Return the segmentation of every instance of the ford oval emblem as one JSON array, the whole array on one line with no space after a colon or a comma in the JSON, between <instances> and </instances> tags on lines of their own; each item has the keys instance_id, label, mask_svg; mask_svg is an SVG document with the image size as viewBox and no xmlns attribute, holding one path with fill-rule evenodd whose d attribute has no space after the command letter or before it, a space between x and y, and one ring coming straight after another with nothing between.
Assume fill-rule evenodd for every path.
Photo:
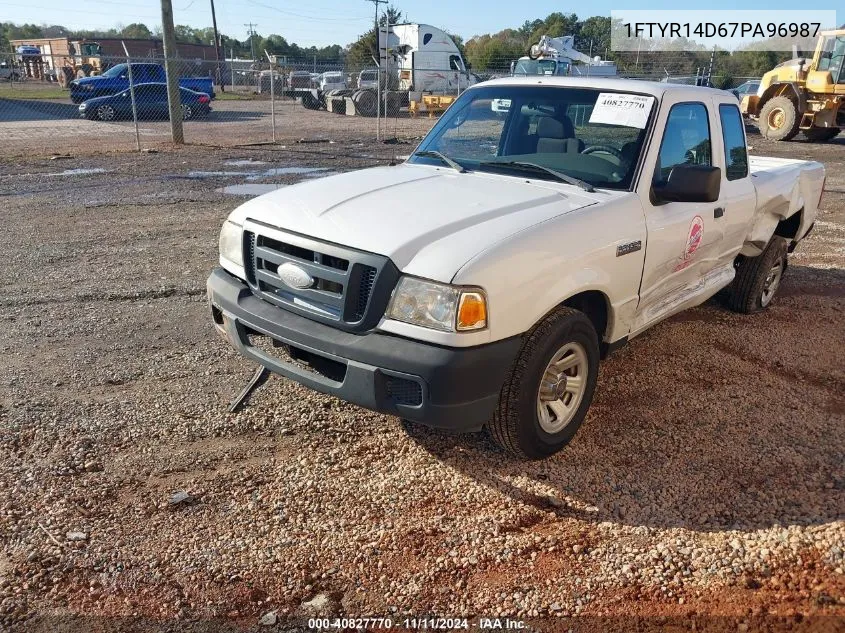
<instances>
[{"instance_id":1,"label":"ford oval emblem","mask_svg":"<svg viewBox=\"0 0 845 633\"><path fill-rule=\"evenodd\" d=\"M314 279L301 267L291 262L287 262L278 267L278 275L285 284L293 288L302 289L310 288L314 284Z\"/></svg>"}]
</instances>

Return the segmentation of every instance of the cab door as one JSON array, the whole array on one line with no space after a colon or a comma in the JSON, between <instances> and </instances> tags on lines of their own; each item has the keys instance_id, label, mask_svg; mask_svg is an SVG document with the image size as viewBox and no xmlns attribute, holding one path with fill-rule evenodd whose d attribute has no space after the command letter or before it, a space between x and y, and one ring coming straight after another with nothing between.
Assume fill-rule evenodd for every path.
<instances>
[{"instance_id":1,"label":"cab door","mask_svg":"<svg viewBox=\"0 0 845 633\"><path fill-rule=\"evenodd\" d=\"M722 178L718 216L715 220L723 234L721 253L722 263L732 262L739 253L751 228L756 207L756 191L749 171L745 129L741 113L734 100L715 98L714 107L718 113L720 133L716 139L715 163L722 168Z\"/></svg>"},{"instance_id":2,"label":"cab door","mask_svg":"<svg viewBox=\"0 0 845 633\"><path fill-rule=\"evenodd\" d=\"M661 319L699 302L713 287L726 285L733 276L733 268L721 270L723 243L723 224L719 222L723 199L712 203L690 202L656 202L651 194L652 185L666 180L673 167L684 164L715 166L713 152L713 135L720 129L712 114L712 103L696 100L671 102L672 93L666 93L656 125L656 131L645 164L655 166L653 173L643 173L638 190L645 213L647 234L646 251L638 305L630 336L635 335Z\"/></svg>"}]
</instances>

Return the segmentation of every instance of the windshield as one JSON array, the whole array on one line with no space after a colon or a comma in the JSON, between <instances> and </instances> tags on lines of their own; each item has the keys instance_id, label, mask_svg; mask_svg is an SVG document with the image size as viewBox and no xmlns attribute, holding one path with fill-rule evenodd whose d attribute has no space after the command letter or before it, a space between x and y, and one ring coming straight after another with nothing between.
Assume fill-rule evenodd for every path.
<instances>
[{"instance_id":1,"label":"windshield","mask_svg":"<svg viewBox=\"0 0 845 633\"><path fill-rule=\"evenodd\" d=\"M520 59L517 63L513 73L518 76L533 75L555 75L557 62L555 60L547 59L532 60L528 59ZM563 71L566 65L562 62L561 74L565 74Z\"/></svg>"},{"instance_id":2,"label":"windshield","mask_svg":"<svg viewBox=\"0 0 845 633\"><path fill-rule=\"evenodd\" d=\"M124 64L119 64L102 73L102 76L107 77L118 77L122 74L127 72L127 66L124 62Z\"/></svg>"},{"instance_id":3,"label":"windshield","mask_svg":"<svg viewBox=\"0 0 845 633\"><path fill-rule=\"evenodd\" d=\"M461 96L420 144L419 151L437 151L449 157L466 169L501 172L513 168L503 164L510 162L535 163L599 187L627 190L631 185L642 148L655 101L652 96L581 88L534 86L505 86L472 88ZM444 164L439 158L413 156L409 162L434 165ZM555 179L551 175L536 171L531 178Z\"/></svg>"}]
</instances>

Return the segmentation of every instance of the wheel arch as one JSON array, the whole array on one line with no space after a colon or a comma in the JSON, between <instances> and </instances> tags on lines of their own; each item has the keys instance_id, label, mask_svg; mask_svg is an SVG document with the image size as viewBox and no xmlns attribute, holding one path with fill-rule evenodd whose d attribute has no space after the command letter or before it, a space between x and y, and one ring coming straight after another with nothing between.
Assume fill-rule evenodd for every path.
<instances>
[{"instance_id":1,"label":"wheel arch","mask_svg":"<svg viewBox=\"0 0 845 633\"><path fill-rule=\"evenodd\" d=\"M765 91L759 101L759 110L761 110L766 103L774 97L785 96L796 102L796 104L799 114L805 112L807 107L806 96L800 86L795 82L777 82L769 86Z\"/></svg>"},{"instance_id":2,"label":"wheel arch","mask_svg":"<svg viewBox=\"0 0 845 633\"><path fill-rule=\"evenodd\" d=\"M553 306L540 317L532 326L529 331L533 330L553 312L560 307L569 307L584 313L592 324L596 332L602 352L602 358L606 355L604 350L607 346L604 340L606 334L612 330L613 320L613 308L608 295L602 290L592 288L580 290L564 299Z\"/></svg>"}]
</instances>

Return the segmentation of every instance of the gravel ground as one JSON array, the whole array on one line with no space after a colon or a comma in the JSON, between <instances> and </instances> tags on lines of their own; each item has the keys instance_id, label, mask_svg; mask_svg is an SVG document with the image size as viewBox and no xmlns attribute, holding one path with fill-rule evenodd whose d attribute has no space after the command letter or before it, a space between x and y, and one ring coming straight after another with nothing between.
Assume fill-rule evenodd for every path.
<instances>
[{"instance_id":1,"label":"gravel ground","mask_svg":"<svg viewBox=\"0 0 845 633\"><path fill-rule=\"evenodd\" d=\"M66 100L48 100L4 99L0 85L0 136L3 140L2 154L28 157L34 152L51 153L60 149L77 153L100 151L132 151L136 146L134 125L131 121L101 122L79 119L77 107ZM209 117L186 121L184 125L184 136L187 143L225 146L272 142L273 126L270 100L227 101L218 99L213 104ZM276 139L281 142L292 142L301 139L366 139L372 143L379 133L377 119L307 110L293 100L276 102ZM410 118L404 114L381 122L380 131L384 138L423 137L437 120L426 117ZM140 141L143 148L166 148L170 137L170 126L168 121L142 121L139 126Z\"/></svg>"},{"instance_id":2,"label":"gravel ground","mask_svg":"<svg viewBox=\"0 0 845 633\"><path fill-rule=\"evenodd\" d=\"M289 183L316 175L266 175L272 167L320 167L332 172L361 167L394 153L408 154L409 146L375 147L348 142L269 149L187 149L140 155L94 155L62 161L35 159L0 161L0 239L7 263L0 271L0 352L0 629L40 632L284 630L312 615L424 616L511 616L543 630L768 630L845 631L845 365L845 142L769 144L754 138L755 153L821 159L828 167L827 191L814 235L794 254L779 297L769 311L755 316L734 315L712 302L660 324L602 364L594 407L573 443L544 462L518 462L499 452L485 435L451 436L363 410L274 376L237 415L226 408L254 369L215 335L205 305L204 280L214 264L219 223L242 199L216 191L230 184ZM70 168L102 171L57 176Z\"/></svg>"}]
</instances>

